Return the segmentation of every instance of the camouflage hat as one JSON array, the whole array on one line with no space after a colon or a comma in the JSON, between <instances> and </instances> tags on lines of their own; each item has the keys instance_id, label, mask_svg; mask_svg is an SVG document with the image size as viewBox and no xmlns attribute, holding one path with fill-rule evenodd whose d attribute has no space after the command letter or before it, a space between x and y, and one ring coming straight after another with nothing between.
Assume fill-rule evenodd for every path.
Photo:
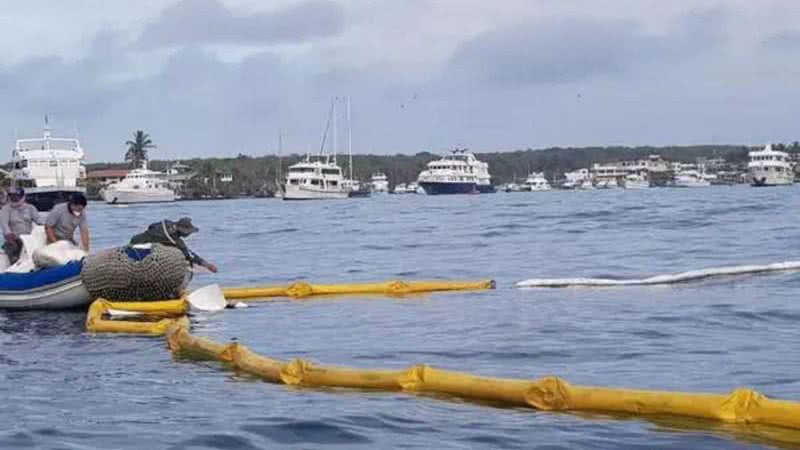
<instances>
[{"instance_id":1,"label":"camouflage hat","mask_svg":"<svg viewBox=\"0 0 800 450\"><path fill-rule=\"evenodd\" d=\"M192 224L191 218L187 217L182 217L176 224L176 228L180 231L188 234L189 233L197 232L200 230Z\"/></svg>"}]
</instances>

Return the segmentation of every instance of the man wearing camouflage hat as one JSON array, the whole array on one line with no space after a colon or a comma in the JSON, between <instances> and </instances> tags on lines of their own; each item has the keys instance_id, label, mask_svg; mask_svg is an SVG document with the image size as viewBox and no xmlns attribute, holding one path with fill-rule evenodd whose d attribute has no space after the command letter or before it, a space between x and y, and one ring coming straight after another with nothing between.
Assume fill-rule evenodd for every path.
<instances>
[{"instance_id":1,"label":"man wearing camouflage hat","mask_svg":"<svg viewBox=\"0 0 800 450\"><path fill-rule=\"evenodd\" d=\"M149 243L156 243L164 245L176 247L181 250L187 259L192 265L196 264L206 268L213 273L217 273L218 269L217 266L205 260L189 250L183 239L200 230L192 224L191 218L185 216L176 222L165 220L151 224L145 232L138 234L131 238L130 245L135 245Z\"/></svg>"},{"instance_id":2,"label":"man wearing camouflage hat","mask_svg":"<svg viewBox=\"0 0 800 450\"><path fill-rule=\"evenodd\" d=\"M14 264L19 259L23 244L19 236L30 234L33 228L33 223L44 225L45 221L38 213L37 209L32 205L25 201L25 193L22 188L16 187L10 189L7 194L8 199L8 203L0 209L0 225L5 241L2 247L9 259L10 264Z\"/></svg>"}]
</instances>

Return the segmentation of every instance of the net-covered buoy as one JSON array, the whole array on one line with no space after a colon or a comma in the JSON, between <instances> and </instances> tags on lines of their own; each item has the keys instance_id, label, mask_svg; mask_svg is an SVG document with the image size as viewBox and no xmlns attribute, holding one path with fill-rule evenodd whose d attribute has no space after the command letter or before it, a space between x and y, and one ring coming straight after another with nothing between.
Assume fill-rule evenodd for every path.
<instances>
[{"instance_id":1,"label":"net-covered buoy","mask_svg":"<svg viewBox=\"0 0 800 450\"><path fill-rule=\"evenodd\" d=\"M139 249L131 247L114 248L90 255L85 258L81 275L82 281L92 298L102 298L114 301L153 301L179 298L190 280L189 263L179 249L154 243L150 249Z\"/></svg>"}]
</instances>

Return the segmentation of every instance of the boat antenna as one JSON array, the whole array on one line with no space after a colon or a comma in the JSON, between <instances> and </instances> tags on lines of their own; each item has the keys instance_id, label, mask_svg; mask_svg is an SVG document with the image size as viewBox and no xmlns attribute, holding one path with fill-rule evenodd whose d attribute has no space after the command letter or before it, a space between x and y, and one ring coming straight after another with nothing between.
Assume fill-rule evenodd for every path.
<instances>
[{"instance_id":1,"label":"boat antenna","mask_svg":"<svg viewBox=\"0 0 800 450\"><path fill-rule=\"evenodd\" d=\"M44 148L42 149L50 150L50 144L51 130L49 124L49 120L48 115L44 115L44 127L43 131L44 143Z\"/></svg>"},{"instance_id":2,"label":"boat antenna","mask_svg":"<svg viewBox=\"0 0 800 450\"><path fill-rule=\"evenodd\" d=\"M352 146L352 139L351 116L351 107L350 96L346 96L346 102L348 129L348 148L349 160L350 180L353 181L353 169Z\"/></svg>"}]
</instances>

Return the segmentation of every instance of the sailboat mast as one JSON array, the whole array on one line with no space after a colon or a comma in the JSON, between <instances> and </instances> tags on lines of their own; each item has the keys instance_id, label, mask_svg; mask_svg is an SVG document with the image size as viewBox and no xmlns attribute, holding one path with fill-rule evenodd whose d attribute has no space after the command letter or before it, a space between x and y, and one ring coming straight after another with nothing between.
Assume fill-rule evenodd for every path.
<instances>
[{"instance_id":1,"label":"sailboat mast","mask_svg":"<svg viewBox=\"0 0 800 450\"><path fill-rule=\"evenodd\" d=\"M282 177L282 130L279 129L278 144L278 163L276 185L280 190L280 184Z\"/></svg>"},{"instance_id":2,"label":"sailboat mast","mask_svg":"<svg viewBox=\"0 0 800 450\"><path fill-rule=\"evenodd\" d=\"M351 109L350 96L346 96L346 101L348 129L348 146L349 162L350 180L353 181L353 170L352 147L352 138L351 115Z\"/></svg>"},{"instance_id":3,"label":"sailboat mast","mask_svg":"<svg viewBox=\"0 0 800 450\"><path fill-rule=\"evenodd\" d=\"M338 149L337 126L337 115L336 102L338 101L338 97L335 97L333 104L332 135L332 144L333 162L336 163L336 157Z\"/></svg>"}]
</instances>

